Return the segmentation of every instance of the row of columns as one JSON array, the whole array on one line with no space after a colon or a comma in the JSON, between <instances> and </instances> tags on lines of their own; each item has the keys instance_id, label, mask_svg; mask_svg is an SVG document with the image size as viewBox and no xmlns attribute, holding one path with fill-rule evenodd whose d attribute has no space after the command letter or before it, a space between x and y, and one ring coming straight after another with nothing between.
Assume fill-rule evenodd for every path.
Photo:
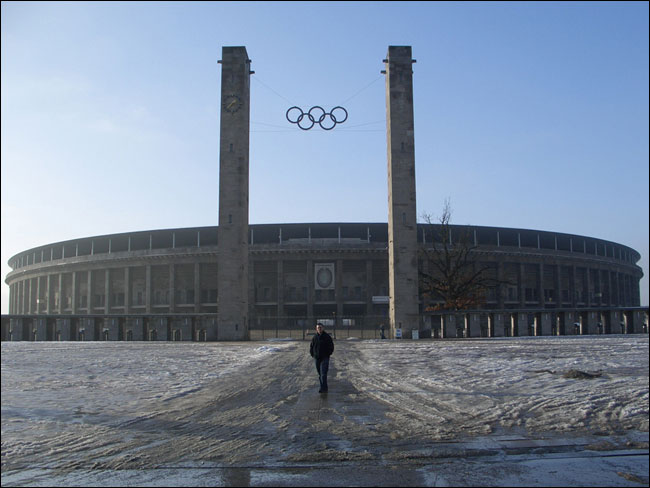
<instances>
[{"instance_id":1,"label":"row of columns","mask_svg":"<svg viewBox=\"0 0 650 488\"><path fill-rule=\"evenodd\" d=\"M459 313L450 312L425 316L420 329L400 330L402 339L435 338L460 338L575 335L648 333L648 309L573 310L557 312L543 311L528 312L524 311L509 312L505 311ZM160 315L116 316L107 317L93 316L2 316L2 341L212 341L228 339L220 335L216 314L179 314L171 316Z\"/></svg>"},{"instance_id":2,"label":"row of columns","mask_svg":"<svg viewBox=\"0 0 650 488\"><path fill-rule=\"evenodd\" d=\"M100 313L110 314L114 313L112 299L113 289L111 277L116 277L119 273L123 273L124 283L124 305L119 306L121 313L131 313L133 308L131 292L131 267L123 268L104 268L104 305L95 307L92 302L94 292L95 278L92 271L72 271L68 273L49 274L45 276L45 289L43 293L45 300L45 307L41 309L39 302L42 293L41 286L41 277L29 278L10 285L10 314L38 314L67 313L78 314L80 310L85 310L87 314ZM145 271L145 293L143 309L143 313L153 313L153 306L152 265L144 265ZM192 307L183 306L183 311L197 313L201 311L200 282L201 272L200 263L196 262L194 266L194 302ZM169 312L174 312L176 307L175 300L175 264L168 264L169 270L169 285L167 290L169 294ZM78 302L79 295L78 291L81 275L86 275L86 306L82 308ZM65 307L64 284L64 277L67 274L71 275L71 284L70 307ZM53 283L57 280L58 302L56 302Z\"/></svg>"},{"instance_id":3,"label":"row of columns","mask_svg":"<svg viewBox=\"0 0 650 488\"><path fill-rule=\"evenodd\" d=\"M212 341L221 340L218 333L217 318L213 316L182 316L178 317L158 316L106 317L67 316L59 318L58 317L13 317L2 323L2 341L13 341Z\"/></svg>"},{"instance_id":4,"label":"row of columns","mask_svg":"<svg viewBox=\"0 0 650 488\"><path fill-rule=\"evenodd\" d=\"M535 263L537 267L535 286L537 293L537 299L533 301L526 300L526 290L531 283L530 279L526 279L526 266L531 266L533 263L519 262L517 270L517 308L524 308L534 306L545 307L550 304L575 308L581 306L636 306L640 304L639 288L634 286L636 281L632 276L613 269L579 267L575 265L570 266L568 288L562 288L562 268L568 267L558 264L554 264L554 278L553 288L555 295L553 302L547 301L544 292L546 288L545 268L550 266L544 263ZM495 303L497 309L504 309L507 301L505 280L504 262L498 261L496 267L496 278L502 285L497 291L497 295ZM578 269L584 269L585 277L582 288L577 286L579 278ZM577 290L586 290L587 294L586 300L579 300L576 295ZM563 289L568 291L570 299L566 300L561 297ZM609 292L608 302L603 299L605 289ZM603 272L607 275L604 283L600 278ZM592 273L597 273L597 281L592 279ZM593 291L596 295L594 301L589 295Z\"/></svg>"},{"instance_id":5,"label":"row of columns","mask_svg":"<svg viewBox=\"0 0 650 488\"><path fill-rule=\"evenodd\" d=\"M10 285L10 301L9 314L54 313L70 313L75 314L84 309L89 315L94 312L110 314L112 309L112 277L124 272L124 304L119 310L127 314L132 312L131 285L131 268L105 268L104 285L104 306L94 307L92 301L93 297L94 277L92 272L70 272L71 276L71 307L65 307L63 293L64 283L63 276L67 273L47 274L44 281L45 290L41 290L42 284L41 277L25 279ZM632 306L639 305L638 289L635 293L634 278L630 275L611 270L595 268L599 276L604 271L607 275L608 303L602 300L603 283L599 283L601 295L592 303L580 302L576 299L577 266L572 266L569 288L569 302L562 300L561 265L555 265L555 299L553 303L557 306ZM194 263L194 302L192 307L182 307L182 311L200 313L201 309L200 277L201 273L200 263ZM518 290L518 308L524 308L531 305L525 298L526 281L525 270L526 263L520 263L517 282ZM152 313L152 298L151 265L145 265L145 300L143 312ZM538 301L534 304L542 307L548 305L544 297L544 264L540 263L538 267L537 281ZM176 312L175 295L175 264L169 265L169 312ZM313 314L313 260L308 260L308 297L309 316ZM372 282L372 260L366 260L366 284L368 309L370 311ZM87 289L87 307L80 307L78 301L78 288L80 284L80 276L85 275ZM343 259L336 259L336 289L341 291ZM584 268L586 275L585 285L588 293L592 290L592 268ZM497 296L496 308L501 309L505 308L505 285ZM278 263L278 291L283 290L283 267L281 259ZM343 299L340 292L337 296L337 316L343 314ZM503 282L503 263L497 263L497 278ZM283 305L282 293L278 293L278 315L282 315ZM58 304L54 302L54 281L59 294ZM45 307L38 307L41 294L46 298ZM252 276L249 282L249 288L254 286Z\"/></svg>"},{"instance_id":6,"label":"row of columns","mask_svg":"<svg viewBox=\"0 0 650 488\"><path fill-rule=\"evenodd\" d=\"M435 338L478 337L554 336L569 335L647 333L648 321L647 311L639 310L615 310L562 311L558 312L544 311L528 312L524 311L512 312L492 312L446 313L430 315L428 325L425 320L425 331L430 326L430 335ZM402 336L407 337L413 331L404 331Z\"/></svg>"}]
</instances>

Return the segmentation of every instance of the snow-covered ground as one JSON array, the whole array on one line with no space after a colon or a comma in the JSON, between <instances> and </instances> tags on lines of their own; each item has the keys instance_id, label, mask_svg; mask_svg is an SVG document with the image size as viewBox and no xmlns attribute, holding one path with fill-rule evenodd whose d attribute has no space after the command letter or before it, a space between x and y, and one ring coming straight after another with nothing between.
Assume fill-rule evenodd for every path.
<instances>
[{"instance_id":1,"label":"snow-covered ground","mask_svg":"<svg viewBox=\"0 0 650 488\"><path fill-rule=\"evenodd\" d=\"M648 449L648 335L406 341L394 340L337 340L331 367L329 396L324 399L316 394L317 380L306 342L276 341L242 343L2 342L2 485L181 485L278 484L292 484L288 474L272 476L284 463L329 462L334 466L341 461L365 463L365 471L346 465L352 479L368 486L400 481L371 474L385 463L408 464L432 456L409 483L418 484L491 483L482 478L453 478L454 472L432 471L445 443L459 443L477 450L544 439L547 446L560 439L586 439L583 444L601 444L600 450ZM594 463L582 462L584 473L571 462L571 476L558 481L627 485L647 484L647 458L644 478L622 467L622 458L609 479L594 470ZM205 464L215 467L251 465L243 482L226 476L206 478ZM323 463L312 479L302 471L297 485L334 485L318 477L330 466ZM535 479L509 471L500 478L505 484L534 483ZM516 469L536 464L525 458ZM173 476L161 474L172 465ZM551 484L546 477L535 484ZM173 471L181 465L190 471Z\"/></svg>"},{"instance_id":2,"label":"snow-covered ground","mask_svg":"<svg viewBox=\"0 0 650 488\"><path fill-rule=\"evenodd\" d=\"M602 340L597 336L587 336L509 338L472 341L399 342L371 341L358 349L359 355L354 368L353 381L359 389L388 403L400 406L399 413L417 419L410 423L417 430L425 429L437 438L455 439L459 434L484 435L503 428L524 428L529 431L542 432L547 431L570 432L582 429L607 434L633 429L648 431L648 338L639 336L616 336Z\"/></svg>"},{"instance_id":3,"label":"snow-covered ground","mask_svg":"<svg viewBox=\"0 0 650 488\"><path fill-rule=\"evenodd\" d=\"M288 344L266 345L243 343L111 342L2 342L2 403L3 431L6 416L16 415L26 419L38 420L42 417L50 419L66 419L71 415L79 419L84 415L103 415L136 416L170 400L190 394L208 386L212 380L224 375L230 375L271 353L278 351Z\"/></svg>"}]
</instances>

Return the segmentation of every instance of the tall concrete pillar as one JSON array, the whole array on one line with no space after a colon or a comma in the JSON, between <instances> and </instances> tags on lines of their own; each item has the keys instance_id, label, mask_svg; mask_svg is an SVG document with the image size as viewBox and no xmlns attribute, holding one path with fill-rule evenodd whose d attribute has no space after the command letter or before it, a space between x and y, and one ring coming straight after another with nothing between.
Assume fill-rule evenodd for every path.
<instances>
[{"instance_id":1,"label":"tall concrete pillar","mask_svg":"<svg viewBox=\"0 0 650 488\"><path fill-rule=\"evenodd\" d=\"M419 329L417 230L414 134L412 60L410 46L389 46L387 57L384 61L386 66L386 100L389 214L388 219L389 256L390 318L391 336L394 337L395 329L400 328L404 331Z\"/></svg>"},{"instance_id":2,"label":"tall concrete pillar","mask_svg":"<svg viewBox=\"0 0 650 488\"><path fill-rule=\"evenodd\" d=\"M218 325L218 340L244 340L248 338L248 314L249 310L248 283L248 221L249 199L249 147L250 115L250 61L245 47L223 47L221 63L222 67L221 101L219 207L218 246L218 275L217 279L219 320Z\"/></svg>"}]
</instances>

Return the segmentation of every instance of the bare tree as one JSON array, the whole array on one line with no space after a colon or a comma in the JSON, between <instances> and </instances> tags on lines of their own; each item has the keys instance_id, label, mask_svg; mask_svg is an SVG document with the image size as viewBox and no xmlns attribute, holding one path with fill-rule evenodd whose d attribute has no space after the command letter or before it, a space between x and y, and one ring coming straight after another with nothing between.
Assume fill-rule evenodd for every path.
<instances>
[{"instance_id":1,"label":"bare tree","mask_svg":"<svg viewBox=\"0 0 650 488\"><path fill-rule=\"evenodd\" d=\"M486 302L487 294L501 283L494 274L494 268L488 265L479 263L476 258L474 241L468 227L451 228L451 207L448 199L446 201L438 224L433 223L431 215L424 213L421 218L427 223L431 241L423 243L420 247L420 257L427 263L419 273L420 287L427 311L440 310L462 310L478 308Z\"/></svg>"}]
</instances>

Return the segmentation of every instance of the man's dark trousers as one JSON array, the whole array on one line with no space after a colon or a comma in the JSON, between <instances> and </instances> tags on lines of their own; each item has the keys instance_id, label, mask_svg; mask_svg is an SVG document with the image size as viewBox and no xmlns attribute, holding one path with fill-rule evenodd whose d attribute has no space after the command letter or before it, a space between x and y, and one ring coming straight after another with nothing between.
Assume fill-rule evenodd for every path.
<instances>
[{"instance_id":1,"label":"man's dark trousers","mask_svg":"<svg viewBox=\"0 0 650 488\"><path fill-rule=\"evenodd\" d=\"M316 358L315 361L316 368L318 372L319 376L320 386L320 392L325 392L328 390L327 375L329 367L329 363L330 357L328 357L321 359Z\"/></svg>"}]
</instances>

